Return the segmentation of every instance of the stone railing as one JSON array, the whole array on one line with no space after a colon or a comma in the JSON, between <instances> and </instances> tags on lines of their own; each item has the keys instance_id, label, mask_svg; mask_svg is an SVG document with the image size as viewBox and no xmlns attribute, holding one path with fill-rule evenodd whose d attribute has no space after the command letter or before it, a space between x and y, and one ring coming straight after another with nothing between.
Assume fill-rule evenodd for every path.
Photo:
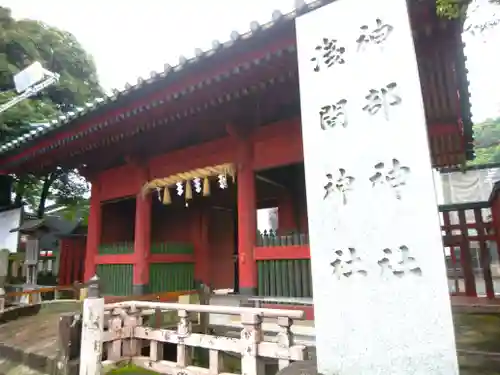
<instances>
[{"instance_id":1,"label":"stone railing","mask_svg":"<svg viewBox=\"0 0 500 375\"><path fill-rule=\"evenodd\" d=\"M264 358L276 359L281 370L294 361L303 361L307 356L305 345L295 345L291 328L294 319L302 319L304 314L300 311L257 308L133 301L105 304L103 298L99 297L98 288L95 284L89 286L88 297L84 302L80 359L80 374L97 374L111 365L126 362L160 373L193 375L229 373L222 368L221 356L223 351L241 357L241 373L248 375L264 375ZM242 327L240 338L221 337L204 333L195 333L192 323L195 314L218 314L240 316ZM178 318L176 323L172 322L175 329L153 328L143 324L143 317L160 312L175 312ZM192 359L193 348L202 348L209 351L208 368L193 366ZM276 322L279 327L279 334L271 341L265 340L262 325L264 319ZM163 359L163 344L174 344L177 348L177 361L170 361ZM149 347L149 355L144 355L146 347Z\"/></svg>"}]
</instances>

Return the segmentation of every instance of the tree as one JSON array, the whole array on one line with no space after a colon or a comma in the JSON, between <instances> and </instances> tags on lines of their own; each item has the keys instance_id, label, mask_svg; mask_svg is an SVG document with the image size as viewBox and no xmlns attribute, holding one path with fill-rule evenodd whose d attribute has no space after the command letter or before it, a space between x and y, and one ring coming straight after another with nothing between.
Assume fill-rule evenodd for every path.
<instances>
[{"instance_id":1,"label":"tree","mask_svg":"<svg viewBox=\"0 0 500 375\"><path fill-rule=\"evenodd\" d=\"M476 156L475 160L470 164L475 165L481 165L493 163L500 163L500 117L488 119L481 123L474 125L475 150Z\"/></svg>"},{"instance_id":2,"label":"tree","mask_svg":"<svg viewBox=\"0 0 500 375\"><path fill-rule=\"evenodd\" d=\"M4 143L26 132L33 130L33 123L45 123L63 113L70 111L76 107L84 106L86 102L102 96L103 92L98 82L95 64L92 57L87 53L72 34L35 20L16 20L12 18L10 9L0 6L0 103L5 102L16 95L13 84L13 75L17 73L37 60L47 69L60 75L59 83L45 90L37 96L22 102L0 115L0 142ZM29 204L39 217L43 217L47 200L54 200L59 203L75 207L86 200L84 196L88 190L86 182L78 175L78 171L57 168L44 176L15 176L15 185L16 199L18 203L24 201Z\"/></svg>"},{"instance_id":3,"label":"tree","mask_svg":"<svg viewBox=\"0 0 500 375\"><path fill-rule=\"evenodd\" d=\"M480 3L481 0L436 0L436 11L439 16L450 19L460 18L464 19L468 16L475 15L478 10L482 9L485 3ZM480 20L475 20L475 22L467 24L464 30L473 35L479 34L500 24L500 18L492 12L491 16L486 19ZM489 3L493 5L500 5L500 0L488 0Z\"/></svg>"},{"instance_id":4,"label":"tree","mask_svg":"<svg viewBox=\"0 0 500 375\"><path fill-rule=\"evenodd\" d=\"M436 10L438 15L448 18L456 18L462 15L465 15L469 6L472 2L472 0L436 0ZM492 4L500 4L500 0L488 0Z\"/></svg>"}]
</instances>

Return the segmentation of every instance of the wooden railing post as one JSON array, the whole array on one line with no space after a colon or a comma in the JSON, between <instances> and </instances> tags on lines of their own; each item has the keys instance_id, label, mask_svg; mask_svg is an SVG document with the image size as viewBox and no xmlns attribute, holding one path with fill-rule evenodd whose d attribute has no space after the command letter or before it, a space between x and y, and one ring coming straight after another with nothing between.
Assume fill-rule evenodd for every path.
<instances>
[{"instance_id":1,"label":"wooden railing post","mask_svg":"<svg viewBox=\"0 0 500 375\"><path fill-rule=\"evenodd\" d=\"M124 327L128 328L131 334L130 339L124 340L124 344L122 349L124 357L129 357L140 356L142 347L140 340L134 338L134 332L135 328L142 325L142 319L140 315L140 310L137 309L135 305L131 305L127 315L124 320Z\"/></svg>"},{"instance_id":2,"label":"wooden railing post","mask_svg":"<svg viewBox=\"0 0 500 375\"><path fill-rule=\"evenodd\" d=\"M99 278L95 276L90 279L88 286L88 293L83 305L82 328L80 363L79 375L100 375L101 371L102 353L102 342L104 327L104 298L100 297L99 284Z\"/></svg>"},{"instance_id":3,"label":"wooden railing post","mask_svg":"<svg viewBox=\"0 0 500 375\"><path fill-rule=\"evenodd\" d=\"M177 328L177 334L179 341L177 348L177 365L182 368L188 367L191 363L191 348L184 344L184 339L190 335L192 331L191 323L189 319L189 313L185 310L179 310L178 312L179 320Z\"/></svg>"},{"instance_id":4,"label":"wooden railing post","mask_svg":"<svg viewBox=\"0 0 500 375\"><path fill-rule=\"evenodd\" d=\"M242 349L241 368L242 374L251 375L264 375L264 363L258 356L258 346L261 341L263 341L262 322L262 318L260 315L253 313L243 313L241 316L241 322L243 326L241 333L241 345Z\"/></svg>"},{"instance_id":5,"label":"wooden railing post","mask_svg":"<svg viewBox=\"0 0 500 375\"><path fill-rule=\"evenodd\" d=\"M106 344L107 356L108 360L117 361L121 359L122 353L122 340L114 340ZM114 333L119 335L122 330L123 325L123 321L119 310L114 308L111 312L111 316L108 322L108 330Z\"/></svg>"},{"instance_id":6,"label":"wooden railing post","mask_svg":"<svg viewBox=\"0 0 500 375\"><path fill-rule=\"evenodd\" d=\"M210 297L211 291L210 287L202 283L199 284L198 289L199 301L200 305L210 305ZM201 333L206 334L209 332L209 313L199 313L199 324Z\"/></svg>"},{"instance_id":7,"label":"wooden railing post","mask_svg":"<svg viewBox=\"0 0 500 375\"><path fill-rule=\"evenodd\" d=\"M79 346L81 338L81 324L80 315L73 313L65 313L60 316L58 328L58 348L57 373L60 375L66 375L70 373L69 365L69 361L73 359L78 358L80 350Z\"/></svg>"},{"instance_id":8,"label":"wooden railing post","mask_svg":"<svg viewBox=\"0 0 500 375\"><path fill-rule=\"evenodd\" d=\"M293 340L294 342L293 335L291 328L293 322L291 318L285 317L278 317L278 323L280 330L277 336L277 342L279 349L277 354L279 358L278 363L280 370L284 368L290 364L290 359L289 361L288 355L290 347L294 345ZM280 351L286 354L284 355L280 355Z\"/></svg>"},{"instance_id":9,"label":"wooden railing post","mask_svg":"<svg viewBox=\"0 0 500 375\"><path fill-rule=\"evenodd\" d=\"M150 341L150 360L154 362L161 360L163 360L163 343L155 340ZM155 310L154 316L153 327L156 329L160 329L162 325L162 313L161 309L157 308Z\"/></svg>"},{"instance_id":10,"label":"wooden railing post","mask_svg":"<svg viewBox=\"0 0 500 375\"><path fill-rule=\"evenodd\" d=\"M210 374L219 374L223 372L224 370L224 363L223 359L222 352L214 349L209 349L209 370Z\"/></svg>"}]
</instances>

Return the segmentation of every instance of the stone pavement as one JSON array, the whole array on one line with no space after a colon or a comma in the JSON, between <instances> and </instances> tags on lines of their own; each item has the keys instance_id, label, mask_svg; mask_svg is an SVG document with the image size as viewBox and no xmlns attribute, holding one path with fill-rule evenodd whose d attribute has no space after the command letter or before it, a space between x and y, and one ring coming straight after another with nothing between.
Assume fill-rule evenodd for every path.
<instances>
[{"instance_id":1,"label":"stone pavement","mask_svg":"<svg viewBox=\"0 0 500 375\"><path fill-rule=\"evenodd\" d=\"M31 369L43 373L54 373L55 360L57 353L58 323L60 314L67 312L75 312L81 310L81 303L74 301L58 301L56 302L43 304L41 308L36 315L19 317L18 319L5 323L0 323L0 375L17 374L31 374L26 366L21 366L21 364L29 364Z\"/></svg>"}]
</instances>

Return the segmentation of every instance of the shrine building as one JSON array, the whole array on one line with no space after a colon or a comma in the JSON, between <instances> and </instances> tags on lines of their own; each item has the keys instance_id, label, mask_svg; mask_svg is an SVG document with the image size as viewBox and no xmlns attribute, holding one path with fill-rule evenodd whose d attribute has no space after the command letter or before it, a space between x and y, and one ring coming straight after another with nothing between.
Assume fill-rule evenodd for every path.
<instances>
[{"instance_id":1,"label":"shrine building","mask_svg":"<svg viewBox=\"0 0 500 375\"><path fill-rule=\"evenodd\" d=\"M295 26L295 17L331 2L319 0L308 4L298 2L294 11L285 15L275 10L269 23L252 22L247 33L232 32L228 42L214 41L210 50L195 49L194 58L180 57L177 66L165 65L163 72L156 72L105 98L100 98L20 138L0 147L0 170L4 174L44 174L58 167L78 169L91 183L91 203L84 264L84 280L97 273L103 282L104 292L109 295L125 295L191 289L195 279L217 288L233 288L236 292L263 296L312 297L307 211L306 207ZM434 167L457 166L473 158L473 138L468 89L462 40L463 22L436 17L435 0L411 1L411 20L426 114L430 149ZM278 207L278 231L257 232L257 209Z\"/></svg>"}]
</instances>

